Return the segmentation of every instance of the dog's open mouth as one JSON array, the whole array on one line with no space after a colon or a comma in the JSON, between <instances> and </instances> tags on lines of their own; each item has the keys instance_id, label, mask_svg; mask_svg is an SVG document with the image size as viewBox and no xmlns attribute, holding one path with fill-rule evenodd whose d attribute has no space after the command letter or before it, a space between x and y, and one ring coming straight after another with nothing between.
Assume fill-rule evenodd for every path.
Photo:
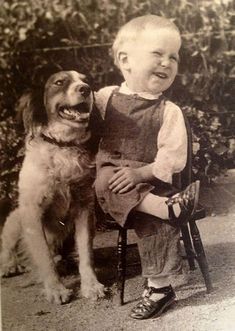
<instances>
[{"instance_id":1,"label":"dog's open mouth","mask_svg":"<svg viewBox=\"0 0 235 331\"><path fill-rule=\"evenodd\" d=\"M72 121L83 122L87 122L89 119L89 114L90 108L88 104L84 102L81 103L73 106L65 105L59 107L59 115L64 119Z\"/></svg>"}]
</instances>

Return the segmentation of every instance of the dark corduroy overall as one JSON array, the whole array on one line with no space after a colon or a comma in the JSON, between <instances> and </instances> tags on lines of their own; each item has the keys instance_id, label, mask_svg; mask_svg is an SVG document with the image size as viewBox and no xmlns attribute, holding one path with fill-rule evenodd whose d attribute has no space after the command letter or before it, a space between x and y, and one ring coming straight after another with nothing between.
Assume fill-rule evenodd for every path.
<instances>
[{"instance_id":1,"label":"dark corduroy overall","mask_svg":"<svg viewBox=\"0 0 235 331\"><path fill-rule=\"evenodd\" d=\"M149 192L162 196L167 196L175 191L170 184L167 184L157 179L149 183L141 183L126 193L120 194L113 193L108 187L108 181L114 173L115 167L122 166L137 168L154 162L158 149L157 144L157 139L163 118L165 103L165 99L163 96L158 99L152 100L144 99L136 95L129 95L123 94L115 90L110 97L108 101L105 117L105 122L96 161L97 167L97 178L95 184L97 198L101 207L105 213L111 215L120 225L125 226L128 216L135 206L137 206ZM142 219L132 224L135 229L139 239L138 245L141 258L143 277L157 277L169 275L181 269L181 260L178 254L179 235L179 231L164 223L164 221Z\"/></svg>"}]
</instances>

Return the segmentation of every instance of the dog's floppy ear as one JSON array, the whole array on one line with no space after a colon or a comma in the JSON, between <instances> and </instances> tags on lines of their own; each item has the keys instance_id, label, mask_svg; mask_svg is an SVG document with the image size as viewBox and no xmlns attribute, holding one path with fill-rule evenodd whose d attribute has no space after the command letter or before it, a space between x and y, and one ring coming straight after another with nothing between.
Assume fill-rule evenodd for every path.
<instances>
[{"instance_id":1,"label":"dog's floppy ear","mask_svg":"<svg viewBox=\"0 0 235 331\"><path fill-rule=\"evenodd\" d=\"M50 76L64 69L57 63L48 63L46 64L38 65L34 70L31 81L33 87L44 87L46 83Z\"/></svg>"},{"instance_id":2,"label":"dog's floppy ear","mask_svg":"<svg viewBox=\"0 0 235 331\"><path fill-rule=\"evenodd\" d=\"M35 68L32 76L31 83L32 88L24 93L20 98L16 106L17 115L16 116L17 124L19 128L23 127L26 133L34 133L35 129L47 124L47 115L44 104L44 90L46 82L51 75L61 70L61 66L54 64L42 64Z\"/></svg>"},{"instance_id":3,"label":"dog's floppy ear","mask_svg":"<svg viewBox=\"0 0 235 331\"><path fill-rule=\"evenodd\" d=\"M24 129L26 133L32 132L32 135L36 128L45 125L47 122L47 116L45 108L43 102L43 98L44 90L40 89L30 90L26 91L20 98L16 106L17 116L16 114L17 123L18 125L23 124Z\"/></svg>"}]
</instances>

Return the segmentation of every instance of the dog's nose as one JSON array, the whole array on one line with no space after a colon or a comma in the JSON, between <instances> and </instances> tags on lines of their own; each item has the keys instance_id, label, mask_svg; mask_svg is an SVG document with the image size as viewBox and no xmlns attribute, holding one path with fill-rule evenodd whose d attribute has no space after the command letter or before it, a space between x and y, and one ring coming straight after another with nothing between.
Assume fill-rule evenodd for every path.
<instances>
[{"instance_id":1,"label":"dog's nose","mask_svg":"<svg viewBox=\"0 0 235 331\"><path fill-rule=\"evenodd\" d=\"M91 92L91 88L87 85L83 85L78 87L78 91L80 92L82 96L86 98L87 97L88 97Z\"/></svg>"}]
</instances>

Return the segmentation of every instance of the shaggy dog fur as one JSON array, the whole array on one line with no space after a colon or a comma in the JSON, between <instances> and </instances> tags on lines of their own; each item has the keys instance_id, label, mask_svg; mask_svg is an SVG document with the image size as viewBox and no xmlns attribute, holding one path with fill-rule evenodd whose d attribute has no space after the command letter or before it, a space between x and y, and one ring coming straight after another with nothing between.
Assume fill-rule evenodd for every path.
<instances>
[{"instance_id":1,"label":"shaggy dog fur","mask_svg":"<svg viewBox=\"0 0 235 331\"><path fill-rule=\"evenodd\" d=\"M44 285L46 295L49 301L59 303L67 303L71 296L71 290L64 287L58 276L53 258L57 252L57 248L61 246L70 233L75 233L75 242L79 255L79 269L81 277L81 291L83 296L93 298L102 297L104 293L103 285L98 282L93 269L92 254L92 242L94 230L94 192L92 186L94 179L95 171L94 156L89 146L91 136L89 128L89 124L93 102L93 97L89 85L84 82L84 76L75 71L63 71L55 73L47 80L43 94L28 92L19 100L23 115L24 126L27 132L25 157L19 178L19 206L9 215L4 226L2 236L2 274L8 276L18 269L14 251L21 233L34 262L37 267L40 278Z\"/></svg>"}]
</instances>

